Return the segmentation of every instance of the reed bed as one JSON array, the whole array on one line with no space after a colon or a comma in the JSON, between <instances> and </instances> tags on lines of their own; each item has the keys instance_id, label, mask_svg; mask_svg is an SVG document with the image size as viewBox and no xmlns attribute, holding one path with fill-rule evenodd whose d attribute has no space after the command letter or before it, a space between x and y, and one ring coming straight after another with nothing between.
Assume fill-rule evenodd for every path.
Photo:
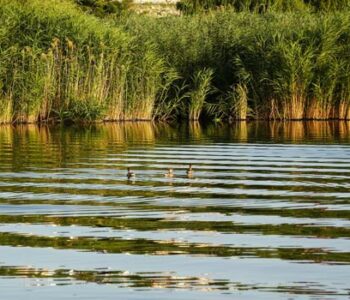
<instances>
[{"instance_id":1,"label":"reed bed","mask_svg":"<svg viewBox=\"0 0 350 300\"><path fill-rule=\"evenodd\" d=\"M55 120L89 121L100 120L130 120L151 119L155 100L161 84L162 73L166 71L162 59L155 56L151 48L138 45L131 36L107 22L83 13L69 1L50 0L43 2L38 0L16 1L0 0L0 26L2 30L0 56L1 63L0 76L2 91L0 98L0 123L16 122L23 123L41 122Z\"/></svg>"},{"instance_id":2,"label":"reed bed","mask_svg":"<svg viewBox=\"0 0 350 300\"><path fill-rule=\"evenodd\" d=\"M299 120L350 119L350 113L350 60L348 55L350 42L350 12L346 9L342 12L317 13L301 12L275 12L260 14L246 12L238 13L228 8L222 10L188 16L163 18L157 19L145 16L128 17L128 20L118 18L116 22L131 34L137 36L140 42L152 41L159 56L163 58L168 66L174 67L181 78L180 82L186 87L183 92L194 96L199 86L194 77L198 70L212 70L211 79L207 84L204 97L201 96L200 107L190 119L197 119L199 115L219 120L269 119L278 120ZM181 118L189 118L189 111L173 111Z\"/></svg>"},{"instance_id":3,"label":"reed bed","mask_svg":"<svg viewBox=\"0 0 350 300\"><path fill-rule=\"evenodd\" d=\"M349 0L182 0L177 3L177 8L182 12L186 14L192 14L216 8L229 7L237 11L246 11L258 13L264 13L272 11L285 12L297 11L322 12L326 12L345 9L343 8L349 8L350 2Z\"/></svg>"},{"instance_id":4,"label":"reed bed","mask_svg":"<svg viewBox=\"0 0 350 300\"><path fill-rule=\"evenodd\" d=\"M322 13L313 13L308 9L280 9L257 13L245 10L241 12L228 7L192 15L157 18L129 13L101 18L86 13L70 0L13 0L0 0L0 123L26 123L60 121L72 121L167 120L182 119L195 121L201 118L220 120L268 119L275 120L301 120L350 119L350 13L344 1L342 11L322 8Z\"/></svg>"}]
</instances>

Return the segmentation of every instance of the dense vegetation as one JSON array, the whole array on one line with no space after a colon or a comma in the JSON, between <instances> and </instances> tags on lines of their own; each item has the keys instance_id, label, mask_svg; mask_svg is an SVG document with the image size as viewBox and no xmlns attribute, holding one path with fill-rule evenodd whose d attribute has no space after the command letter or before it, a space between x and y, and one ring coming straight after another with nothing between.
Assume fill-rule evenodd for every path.
<instances>
[{"instance_id":1,"label":"dense vegetation","mask_svg":"<svg viewBox=\"0 0 350 300\"><path fill-rule=\"evenodd\" d=\"M291 119L303 119L350 118L349 99L350 62L349 58L350 14L346 12L321 15L301 14L282 14L276 13L261 15L246 13L237 14L230 11L224 11L195 16L166 18L159 20L136 17L127 21L127 30L145 41L153 40L157 47L159 55L165 58L168 65L175 67L188 86L190 93L198 89L196 74L206 69L205 77L211 77L210 83L201 78L201 82L211 84L211 93L207 92L205 96L206 104L198 97L188 97L189 107L195 102L199 111L204 107L207 114L222 117L244 119L248 116L256 118ZM171 28L171 32L166 29Z\"/></svg>"},{"instance_id":2,"label":"dense vegetation","mask_svg":"<svg viewBox=\"0 0 350 300\"><path fill-rule=\"evenodd\" d=\"M299 11L320 12L318 11L327 12L349 8L350 0L182 0L177 3L178 9L188 14L196 13L198 12L220 7L230 7L237 11L247 11L260 13L264 13L270 11L287 11L292 12Z\"/></svg>"},{"instance_id":3,"label":"dense vegetation","mask_svg":"<svg viewBox=\"0 0 350 300\"><path fill-rule=\"evenodd\" d=\"M299 11L277 6L281 1L232 1L231 4L250 4L249 10L256 11L253 4L264 2L275 8L259 13L229 7L186 16L173 16L157 18L129 13L121 15L113 2L97 6L96 1L79 0L78 4L68 0L0 0L0 123L58 120L125 120L186 118L194 121L201 116L213 119L242 119L251 118L274 119L309 119L350 118L350 14L347 9L348 1L287 1L301 4Z\"/></svg>"},{"instance_id":4,"label":"dense vegetation","mask_svg":"<svg viewBox=\"0 0 350 300\"><path fill-rule=\"evenodd\" d=\"M114 15L118 15L125 11L129 9L132 3L132 0L123 0L119 1L111 0L75 0L75 3L82 7L84 11L95 15L102 18L107 16Z\"/></svg>"},{"instance_id":5,"label":"dense vegetation","mask_svg":"<svg viewBox=\"0 0 350 300\"><path fill-rule=\"evenodd\" d=\"M151 48L135 43L135 39L115 26L83 13L68 1L51 0L47 1L35 0L21 1L1 0L0 13L0 81L1 85L0 106L0 121L4 122L17 121L21 122L42 121L52 118L82 120L105 119L109 120L130 119L150 119L157 92L161 86L161 74L166 71L161 59L156 58Z\"/></svg>"}]
</instances>

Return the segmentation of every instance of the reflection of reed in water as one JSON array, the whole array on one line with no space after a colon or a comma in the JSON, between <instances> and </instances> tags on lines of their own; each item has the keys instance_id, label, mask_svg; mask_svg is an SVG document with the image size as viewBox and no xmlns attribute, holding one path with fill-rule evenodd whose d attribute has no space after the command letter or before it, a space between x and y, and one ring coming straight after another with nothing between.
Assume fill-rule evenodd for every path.
<instances>
[{"instance_id":1,"label":"reflection of reed in water","mask_svg":"<svg viewBox=\"0 0 350 300\"><path fill-rule=\"evenodd\" d=\"M78 133L76 129L70 130L64 130L64 135L67 140L72 140L69 145L71 156L78 158L81 157L94 157L111 153L120 153L121 148L128 147L128 145L137 144L141 144L145 145L149 144L153 145L155 141L154 125L149 122L120 122L114 123L99 124L86 128L80 128Z\"/></svg>"},{"instance_id":2,"label":"reflection of reed in water","mask_svg":"<svg viewBox=\"0 0 350 300\"><path fill-rule=\"evenodd\" d=\"M240 142L245 142L258 136L263 139L284 140L297 143L313 139L320 139L331 142L338 139L350 141L350 121L310 121L304 122L300 121L278 122L247 122L241 121L230 125L216 124L202 126L197 122L192 122L183 126L173 126L166 124L156 124L149 122L126 122L99 124L90 126L56 127L30 125L8 126L0 126L0 150L4 147L12 149L11 154L18 162L26 157L35 159L41 155L50 159L52 166L62 166L62 162L82 157L92 157L109 153L116 153L121 151L121 147L127 147L134 144L142 144L146 147L153 147L156 141L183 141L184 136L189 140L196 143L206 142L211 139L223 138ZM27 148L29 144L35 145L35 150Z\"/></svg>"},{"instance_id":3,"label":"reflection of reed in water","mask_svg":"<svg viewBox=\"0 0 350 300\"><path fill-rule=\"evenodd\" d=\"M124 130L124 142L132 143L136 142L149 143L154 143L155 141L155 132L153 123L149 122L138 122L136 123L128 122L124 124L119 124L123 126Z\"/></svg>"},{"instance_id":4,"label":"reflection of reed in water","mask_svg":"<svg viewBox=\"0 0 350 300\"><path fill-rule=\"evenodd\" d=\"M333 141L335 138L346 139L349 137L349 122L316 121L287 121L285 122L272 122L268 123L269 128L270 136L273 140L285 140L296 143L313 139L320 139L324 140Z\"/></svg>"},{"instance_id":5,"label":"reflection of reed in water","mask_svg":"<svg viewBox=\"0 0 350 300\"><path fill-rule=\"evenodd\" d=\"M58 151L52 147L52 137L49 128L45 126L27 125L20 125L16 126L0 126L0 151L3 147L7 147L6 163L14 170L17 170L29 164L33 161L39 164L45 164L44 160L49 157L50 164L57 164L59 160ZM31 147L27 145L36 145Z\"/></svg>"},{"instance_id":6,"label":"reflection of reed in water","mask_svg":"<svg viewBox=\"0 0 350 300\"><path fill-rule=\"evenodd\" d=\"M0 147L6 144L6 147L12 148L11 154L15 159L13 161L21 162L21 157L35 159L40 156L49 158L54 167L60 167L62 162L68 159L73 160L80 157L94 157L98 150L99 154L106 153L115 147L120 152L120 146L126 146L133 143L148 144L154 144L155 140L155 134L154 125L149 122L141 122L137 123L127 122L116 123L93 125L92 126L54 127L32 125L6 126L0 126ZM29 145L35 145L35 151L27 146Z\"/></svg>"},{"instance_id":7,"label":"reflection of reed in water","mask_svg":"<svg viewBox=\"0 0 350 300\"><path fill-rule=\"evenodd\" d=\"M271 139L274 140L278 138L279 138L280 134L280 122L275 122L273 121L268 123L268 127L270 134Z\"/></svg>"},{"instance_id":8,"label":"reflection of reed in water","mask_svg":"<svg viewBox=\"0 0 350 300\"><path fill-rule=\"evenodd\" d=\"M20 143L27 144L28 142L32 143L39 144L44 147L46 145L50 144L52 141L52 139L49 127L45 126L29 125L19 125L17 126L9 127L13 131L13 135Z\"/></svg>"},{"instance_id":9,"label":"reflection of reed in water","mask_svg":"<svg viewBox=\"0 0 350 300\"><path fill-rule=\"evenodd\" d=\"M290 122L285 122L281 123L281 127L282 133L283 138L289 141L294 142L298 142L302 140L304 138L305 132L304 126L303 122L298 122L288 121Z\"/></svg>"},{"instance_id":10,"label":"reflection of reed in water","mask_svg":"<svg viewBox=\"0 0 350 300\"><path fill-rule=\"evenodd\" d=\"M246 121L239 121L241 122L237 122L233 123L233 126L232 135L234 139L240 142L247 142L248 138L248 126Z\"/></svg>"},{"instance_id":11,"label":"reflection of reed in water","mask_svg":"<svg viewBox=\"0 0 350 300\"><path fill-rule=\"evenodd\" d=\"M350 121L340 121L339 124L339 134L340 138L346 140L350 142Z\"/></svg>"},{"instance_id":12,"label":"reflection of reed in water","mask_svg":"<svg viewBox=\"0 0 350 300\"><path fill-rule=\"evenodd\" d=\"M189 122L188 127L189 133L189 137L194 140L201 140L202 136L202 130L201 126L199 122Z\"/></svg>"},{"instance_id":13,"label":"reflection of reed in water","mask_svg":"<svg viewBox=\"0 0 350 300\"><path fill-rule=\"evenodd\" d=\"M91 134L89 137L89 142L95 142L99 143L96 146L119 144L124 144L138 142L145 143L153 143L155 139L154 126L151 122L119 122L115 123L108 123L95 125L91 127ZM90 138L93 136L93 139Z\"/></svg>"},{"instance_id":14,"label":"reflection of reed in water","mask_svg":"<svg viewBox=\"0 0 350 300\"><path fill-rule=\"evenodd\" d=\"M158 140L163 140L167 142L169 142L169 140L177 140L181 138L184 135L186 128L180 124L174 124L162 123L158 123L153 126L155 133L157 141Z\"/></svg>"},{"instance_id":15,"label":"reflection of reed in water","mask_svg":"<svg viewBox=\"0 0 350 300\"><path fill-rule=\"evenodd\" d=\"M305 122L305 130L306 134L304 138L307 139L313 138L313 139L317 138L318 139L322 138L323 140L327 140L331 141L335 138L336 134L336 127L333 125L337 125L332 122L324 121L326 122L318 121L311 121L309 122Z\"/></svg>"},{"instance_id":16,"label":"reflection of reed in water","mask_svg":"<svg viewBox=\"0 0 350 300\"><path fill-rule=\"evenodd\" d=\"M55 151L50 146L53 141L52 135L49 127L45 126L29 125L17 125L19 126L10 127L12 132L11 134L13 141L14 149L12 150L16 151L15 147L20 149L18 149L21 153L31 150L27 146L30 144L38 145L35 153L42 152L46 155L50 154L50 153L54 154Z\"/></svg>"},{"instance_id":17,"label":"reflection of reed in water","mask_svg":"<svg viewBox=\"0 0 350 300\"><path fill-rule=\"evenodd\" d=\"M6 147L14 145L13 144L13 130L12 126L4 125L5 126L0 126L0 149L6 146Z\"/></svg>"},{"instance_id":18,"label":"reflection of reed in water","mask_svg":"<svg viewBox=\"0 0 350 300\"><path fill-rule=\"evenodd\" d=\"M96 126L95 130L98 132L100 144L101 143L108 145L126 144L131 143L137 142L146 143L154 143L155 139L155 132L153 123L149 122L119 122L117 123L109 123Z\"/></svg>"}]
</instances>

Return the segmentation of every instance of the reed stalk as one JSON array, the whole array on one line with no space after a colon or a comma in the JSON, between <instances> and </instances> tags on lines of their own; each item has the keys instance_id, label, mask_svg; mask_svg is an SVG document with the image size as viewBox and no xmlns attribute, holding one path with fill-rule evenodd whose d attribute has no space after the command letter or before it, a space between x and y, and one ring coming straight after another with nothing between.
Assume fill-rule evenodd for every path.
<instances>
[{"instance_id":1,"label":"reed stalk","mask_svg":"<svg viewBox=\"0 0 350 300\"><path fill-rule=\"evenodd\" d=\"M191 86L192 90L188 94L188 121L197 121L199 118L205 103L206 98L210 94L211 90L211 82L213 74L213 71L209 69L204 69L195 72L192 78Z\"/></svg>"}]
</instances>

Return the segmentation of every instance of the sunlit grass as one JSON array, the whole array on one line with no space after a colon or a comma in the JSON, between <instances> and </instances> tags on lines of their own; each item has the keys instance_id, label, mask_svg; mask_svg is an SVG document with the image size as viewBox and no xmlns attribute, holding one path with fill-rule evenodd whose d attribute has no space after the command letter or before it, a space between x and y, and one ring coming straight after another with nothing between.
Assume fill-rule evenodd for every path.
<instances>
[{"instance_id":1,"label":"sunlit grass","mask_svg":"<svg viewBox=\"0 0 350 300\"><path fill-rule=\"evenodd\" d=\"M336 11L325 9L326 13L312 13L307 9L300 9L297 14L291 9L274 9L263 14L245 11L239 13L229 8L188 16L170 16L162 18L132 14L103 18L99 18L84 12L70 1L50 0L46 1L32 0L20 1L0 0L0 123L16 122L21 123L64 121L80 122L134 120L196 120L203 118L222 120L269 119L293 120L310 119L350 119L350 61L348 56L350 41L350 15L348 10Z\"/></svg>"},{"instance_id":2,"label":"sunlit grass","mask_svg":"<svg viewBox=\"0 0 350 300\"><path fill-rule=\"evenodd\" d=\"M347 57L348 47L350 16L347 10L325 14L312 14L307 12L287 13L273 12L261 15L244 12L238 14L228 8L223 11L212 11L205 14L157 19L145 16L129 16L127 20L122 18L115 22L137 37L141 43L152 41L159 56L164 58L168 65L175 68L182 79L177 82L187 85L185 91L195 99L206 99L192 101L192 118L197 118L200 110L209 118L240 119L246 118L291 120L310 119L349 119L349 61ZM210 87L210 92L198 93L198 80L194 80L198 70L213 70ZM189 113L181 109L179 117L186 118Z\"/></svg>"},{"instance_id":3,"label":"sunlit grass","mask_svg":"<svg viewBox=\"0 0 350 300\"><path fill-rule=\"evenodd\" d=\"M53 119L79 121L112 120L129 120L151 119L155 100L161 83L161 73L166 71L161 58L157 58L150 47L136 47L135 40L126 33L106 21L84 14L68 1L41 1L31 0L26 2L1 0L0 16L1 16L0 26L4 31L3 36L4 44L0 51L2 66L0 74L4 94L0 95L1 122L13 122L28 123Z\"/></svg>"}]
</instances>

